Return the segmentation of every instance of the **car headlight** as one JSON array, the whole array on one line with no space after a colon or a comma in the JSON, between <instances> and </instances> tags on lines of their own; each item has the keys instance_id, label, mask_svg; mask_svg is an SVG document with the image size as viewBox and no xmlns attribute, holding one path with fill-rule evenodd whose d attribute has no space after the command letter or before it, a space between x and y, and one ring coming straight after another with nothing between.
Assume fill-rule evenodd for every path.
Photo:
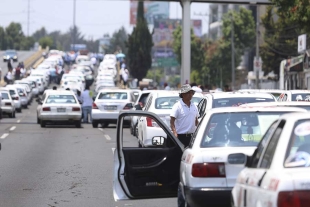
<instances>
[{"instance_id":1,"label":"car headlight","mask_svg":"<svg viewBox=\"0 0 310 207\"><path fill-rule=\"evenodd\" d=\"M17 59L17 56L14 56L14 59Z\"/></svg>"}]
</instances>

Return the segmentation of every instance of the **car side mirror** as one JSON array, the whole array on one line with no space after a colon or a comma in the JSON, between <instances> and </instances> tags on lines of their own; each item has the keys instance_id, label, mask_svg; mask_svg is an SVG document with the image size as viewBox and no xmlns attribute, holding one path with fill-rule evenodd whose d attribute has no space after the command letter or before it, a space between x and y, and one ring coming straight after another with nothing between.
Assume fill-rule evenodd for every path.
<instances>
[{"instance_id":1,"label":"car side mirror","mask_svg":"<svg viewBox=\"0 0 310 207\"><path fill-rule=\"evenodd\" d=\"M167 138L160 136L156 136L152 138L152 145L155 146L161 146L165 145L165 139Z\"/></svg>"},{"instance_id":2,"label":"car side mirror","mask_svg":"<svg viewBox=\"0 0 310 207\"><path fill-rule=\"evenodd\" d=\"M231 164L238 164L245 165L247 164L248 156L242 153L236 153L232 154L229 154L228 157L228 163Z\"/></svg>"},{"instance_id":3,"label":"car side mirror","mask_svg":"<svg viewBox=\"0 0 310 207\"><path fill-rule=\"evenodd\" d=\"M134 106L136 110L142 110L142 108L140 104L138 104Z\"/></svg>"}]
</instances>

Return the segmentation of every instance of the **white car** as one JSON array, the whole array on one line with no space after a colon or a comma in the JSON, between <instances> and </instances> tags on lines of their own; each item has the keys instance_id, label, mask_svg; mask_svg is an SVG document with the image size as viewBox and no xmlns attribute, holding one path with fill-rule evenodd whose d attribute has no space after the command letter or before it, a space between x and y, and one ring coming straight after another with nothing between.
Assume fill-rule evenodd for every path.
<instances>
[{"instance_id":1,"label":"white car","mask_svg":"<svg viewBox=\"0 0 310 207\"><path fill-rule=\"evenodd\" d=\"M170 128L170 115L173 105L182 99L179 96L179 91L167 91L155 90L148 95L145 106L143 110L146 111L152 112L156 114L163 120L166 125ZM166 137L166 135L162 129L155 123L153 123L151 118L145 117L141 117L138 121L137 131L138 143L139 147L147 147L152 146L152 138L154 134ZM202 93L195 93L191 101L196 105L200 102L203 97Z\"/></svg>"},{"instance_id":2,"label":"white car","mask_svg":"<svg viewBox=\"0 0 310 207\"><path fill-rule=\"evenodd\" d=\"M277 100L278 98L282 93L286 92L286 90L276 89L240 89L239 92L249 92L254 93L252 92L261 93L267 93L272 94Z\"/></svg>"},{"instance_id":3,"label":"white car","mask_svg":"<svg viewBox=\"0 0 310 207\"><path fill-rule=\"evenodd\" d=\"M78 64L83 61L88 61L91 59L86 55L78 55L75 60L76 64Z\"/></svg>"},{"instance_id":4,"label":"white car","mask_svg":"<svg viewBox=\"0 0 310 207\"><path fill-rule=\"evenodd\" d=\"M283 92L278 98L277 100L280 101L305 101L305 100L309 101L310 99L310 90L290 90Z\"/></svg>"},{"instance_id":5,"label":"white car","mask_svg":"<svg viewBox=\"0 0 310 207\"><path fill-rule=\"evenodd\" d=\"M73 88L77 88L81 91L83 91L85 87L85 84L81 82L81 80L80 79L72 78L68 78L64 80L60 86L61 88L65 89L70 88L68 89Z\"/></svg>"},{"instance_id":6,"label":"white car","mask_svg":"<svg viewBox=\"0 0 310 207\"><path fill-rule=\"evenodd\" d=\"M74 124L77 128L81 128L81 118L82 114L81 107L73 91L63 90L47 90L43 95L41 101L39 99L38 102L39 106L37 108L37 122L40 123L41 127L45 127L47 123L48 124L62 123L69 124Z\"/></svg>"},{"instance_id":7,"label":"white car","mask_svg":"<svg viewBox=\"0 0 310 207\"><path fill-rule=\"evenodd\" d=\"M22 103L23 107L26 108L27 108L27 106L31 104L32 99L32 95L31 90L29 93L29 86L25 84L13 84L13 86L14 86L19 90L19 94L22 100L24 99L22 98L26 98L27 100L27 105L24 105L23 100ZM20 90L21 89L23 90Z\"/></svg>"},{"instance_id":8,"label":"white car","mask_svg":"<svg viewBox=\"0 0 310 207\"><path fill-rule=\"evenodd\" d=\"M279 118L272 124L263 138L257 147L253 155L245 153L243 154L231 154L231 165L245 167L239 174L235 185L232 191L232 198L231 202L233 207L242 207L246 206L257 207L263 206L274 207L304 207L309 206L310 200L310 176L309 178L310 169L310 113L293 113L284 115Z\"/></svg>"},{"instance_id":9,"label":"white car","mask_svg":"<svg viewBox=\"0 0 310 207\"><path fill-rule=\"evenodd\" d=\"M45 88L44 85L44 81L42 77L29 76L26 78L24 78L28 80L35 81L36 83L36 88L38 89L38 93L41 94L43 94Z\"/></svg>"},{"instance_id":10,"label":"white car","mask_svg":"<svg viewBox=\"0 0 310 207\"><path fill-rule=\"evenodd\" d=\"M24 86L25 85L12 85L8 84L10 85L6 85L6 88L10 89L17 90L17 92L19 96L19 98L21 102L22 108L27 108L28 106L28 99L26 90Z\"/></svg>"},{"instance_id":11,"label":"white car","mask_svg":"<svg viewBox=\"0 0 310 207\"><path fill-rule=\"evenodd\" d=\"M6 114L11 118L15 118L15 107L13 99L12 99L9 91L7 90L4 90L0 91L2 99L1 102L1 106L2 114Z\"/></svg>"},{"instance_id":12,"label":"white car","mask_svg":"<svg viewBox=\"0 0 310 207\"><path fill-rule=\"evenodd\" d=\"M254 103L244 104L239 107L245 106L243 107L253 107L257 106L272 107L282 106L283 107L298 107L308 110L306 111L310 111L310 102L308 101L292 101L288 102L272 102Z\"/></svg>"},{"instance_id":13,"label":"white car","mask_svg":"<svg viewBox=\"0 0 310 207\"><path fill-rule=\"evenodd\" d=\"M97 129L99 122L103 127L107 127L110 123L117 123L119 112L123 110L128 110L132 108L134 103L135 98L134 97L133 92L129 90L117 89L104 89L100 91L99 91L94 101L91 114L92 114L92 126ZM130 119L129 120L129 116L127 122L129 123Z\"/></svg>"},{"instance_id":14,"label":"white car","mask_svg":"<svg viewBox=\"0 0 310 207\"><path fill-rule=\"evenodd\" d=\"M185 150L182 143L174 136L170 130L157 114L149 112L133 111L120 114L116 134L116 140L117 146L114 152L114 169L113 192L115 200L139 199L173 197L177 195L177 189L180 184L186 202L191 206L229 206L231 190L235 183L238 174L243 168L241 165L237 166L229 164L228 155L234 153L242 152L247 153L252 153L265 132L268 128L270 123L284 113L299 111L304 114L306 110L300 108L286 107L265 108L261 107L253 108L231 107L224 108L212 109L207 113L200 111L199 114L204 114L192 138L189 146ZM153 133L152 141L153 147L142 148L129 146L127 143L131 136L123 132L123 122L127 116L134 116L132 115L149 117L161 127L167 135L167 138Z\"/></svg>"},{"instance_id":15,"label":"white car","mask_svg":"<svg viewBox=\"0 0 310 207\"><path fill-rule=\"evenodd\" d=\"M16 112L22 112L22 102L18 91L17 88L13 87L7 87L9 86L13 86L11 85L6 85L6 87L0 88L0 90L2 90L9 91L9 92L14 103Z\"/></svg>"}]
</instances>

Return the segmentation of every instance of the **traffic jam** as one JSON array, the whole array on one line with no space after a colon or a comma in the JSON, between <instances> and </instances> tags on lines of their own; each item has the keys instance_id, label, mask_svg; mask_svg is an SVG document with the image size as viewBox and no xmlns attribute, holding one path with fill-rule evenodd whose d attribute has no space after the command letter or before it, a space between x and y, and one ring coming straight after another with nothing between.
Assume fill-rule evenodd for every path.
<instances>
[{"instance_id":1,"label":"traffic jam","mask_svg":"<svg viewBox=\"0 0 310 207\"><path fill-rule=\"evenodd\" d=\"M188 147L183 144L179 135L175 136L171 121L174 105L184 99L180 98L182 90L144 90L140 92L132 110L120 111L118 119L116 136L117 140L114 155L114 170L113 189L114 199L118 201L122 200L178 197L176 201L179 206L273 206L283 207L290 206L308 206L310 193L309 178L310 152L310 137L309 90L243 90L228 92L221 92L217 91L203 92L194 86L189 90L193 92L191 101L198 109L197 117L198 124L195 130L190 134ZM124 131L127 130L128 119L130 119L130 134L137 139L137 146L128 145L127 140L132 138L125 135Z\"/></svg>"}]
</instances>

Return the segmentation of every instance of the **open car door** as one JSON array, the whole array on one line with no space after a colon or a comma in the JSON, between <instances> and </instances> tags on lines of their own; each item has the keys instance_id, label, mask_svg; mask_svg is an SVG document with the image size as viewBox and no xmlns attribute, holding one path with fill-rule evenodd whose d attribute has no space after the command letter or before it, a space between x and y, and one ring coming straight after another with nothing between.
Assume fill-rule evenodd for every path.
<instances>
[{"instance_id":1,"label":"open car door","mask_svg":"<svg viewBox=\"0 0 310 207\"><path fill-rule=\"evenodd\" d=\"M199 115L198 119L199 118L201 118L205 113L207 103L207 99L206 98L202 98L198 104L197 106Z\"/></svg>"},{"instance_id":2,"label":"open car door","mask_svg":"<svg viewBox=\"0 0 310 207\"><path fill-rule=\"evenodd\" d=\"M115 201L119 200L138 199L153 198L176 197L179 180L179 172L181 157L184 149L183 145L172 133L168 126L154 113L142 111L128 111L120 113L117 125L117 146L114 152L114 162L113 193ZM137 138L130 134L130 128L124 128L124 123L131 116L146 116L148 120L153 123L152 128L152 147L139 148L137 142Z\"/></svg>"}]
</instances>

